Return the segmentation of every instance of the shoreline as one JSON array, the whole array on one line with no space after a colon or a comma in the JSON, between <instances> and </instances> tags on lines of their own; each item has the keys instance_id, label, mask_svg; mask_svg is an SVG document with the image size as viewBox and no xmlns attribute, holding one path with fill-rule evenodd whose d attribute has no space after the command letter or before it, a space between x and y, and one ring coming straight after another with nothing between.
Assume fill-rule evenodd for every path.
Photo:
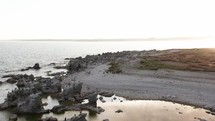
<instances>
[{"instance_id":1,"label":"shoreline","mask_svg":"<svg viewBox=\"0 0 215 121\"><path fill-rule=\"evenodd\" d=\"M47 73L46 72L47 76L51 76L54 78L35 77L32 75L5 75L5 77L12 77L4 83L8 83L19 84L16 87L23 86L27 89L32 86L38 91L41 91L39 87L36 88L35 84L38 83L41 87L43 94L57 92L55 93L60 94L58 98L59 103L63 98L68 99L69 93L65 97L61 94L66 92L67 87L73 89L76 82L77 83L83 84L83 88L81 90L77 89L85 95L77 94L81 97L71 97L71 101L81 99L81 100L85 98L93 93L108 92L106 93L113 94L125 98L129 100L142 100L163 101L175 103L192 106L195 108L202 108L208 110L208 113L215 114L215 94L213 93L215 89L215 71L194 71L181 69L169 68L159 68L155 69L153 64L157 65L157 63L149 63L154 68L152 69L146 68L142 68L142 59L146 57L152 57L161 56L164 54L179 52L184 50L168 50L160 51L152 50L150 51L127 51L112 53L109 52L96 55L88 55L84 58L80 57L74 58L68 58L69 61L67 65L62 67L68 70L67 74L66 72L51 73ZM31 90L26 90L26 92L30 92L29 100L33 97L41 96L32 94ZM212 70L211 64L205 69ZM17 89L19 90L12 91L13 94L21 90ZM2 104L2 109L4 109L4 105L8 102ZM160 66L163 67L170 67L168 66ZM53 88L50 88L50 83ZM8 94L11 95L10 91ZM202 70L198 68L197 70ZM45 79L47 81L42 81ZM78 105L79 109L81 107ZM70 85L73 83L73 86ZM22 100L26 101L25 99Z\"/></svg>"},{"instance_id":2,"label":"shoreline","mask_svg":"<svg viewBox=\"0 0 215 121\"><path fill-rule=\"evenodd\" d=\"M114 74L106 71L112 66L110 65L111 59L104 62L96 61L92 64L90 66L84 67L84 69L80 71L76 71L68 75L63 81L65 83L70 82L70 80L76 80L84 83L84 85L104 91L108 91L113 92L119 96L126 97L124 98L139 100L139 99L148 100L156 100L169 101L182 104L187 104L189 105L206 109L209 109L215 106L215 94L213 94L215 87L215 71L201 71L181 70L173 69L169 68L165 69L162 68L154 70L146 69L139 69L141 59L139 58L143 56L147 57L152 55L153 57L168 53L174 53L182 50L166 50L164 51L150 51L143 52L127 52L126 54L118 53L111 54L104 57L116 57L111 60L117 60L120 64L120 68L123 72ZM80 64L84 64L86 57L79 60ZM90 59L92 60L98 56L94 56ZM198 49L190 50L191 51L198 51ZM198 68L197 70L202 70ZM73 60L70 61L73 62Z\"/></svg>"}]
</instances>

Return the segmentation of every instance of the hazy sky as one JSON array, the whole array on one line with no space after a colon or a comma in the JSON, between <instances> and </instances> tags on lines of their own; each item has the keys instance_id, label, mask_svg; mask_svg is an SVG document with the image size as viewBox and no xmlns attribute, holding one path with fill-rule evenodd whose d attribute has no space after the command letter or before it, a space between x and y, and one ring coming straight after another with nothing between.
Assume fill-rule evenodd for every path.
<instances>
[{"instance_id":1,"label":"hazy sky","mask_svg":"<svg viewBox=\"0 0 215 121\"><path fill-rule=\"evenodd\" d=\"M110 38L145 38L154 37L158 38L163 37L184 37L215 36L215 0L0 0L0 39L35 39L39 38L48 39L77 39Z\"/></svg>"}]
</instances>

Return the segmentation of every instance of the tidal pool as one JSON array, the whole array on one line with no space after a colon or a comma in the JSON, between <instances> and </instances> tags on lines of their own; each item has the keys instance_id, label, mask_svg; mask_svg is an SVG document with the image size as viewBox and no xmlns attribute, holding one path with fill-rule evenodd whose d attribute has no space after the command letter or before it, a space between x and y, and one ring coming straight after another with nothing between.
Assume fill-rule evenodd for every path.
<instances>
[{"instance_id":1,"label":"tidal pool","mask_svg":"<svg viewBox=\"0 0 215 121\"><path fill-rule=\"evenodd\" d=\"M109 119L111 121L200 121L200 119L208 121L215 121L215 116L210 114L206 113L207 110L186 105L184 105L176 103L161 101L143 100L126 100L125 98L114 96L113 96L109 98L105 97L102 99L106 101L104 104L102 101L98 100L97 102L98 106L99 106L105 109L105 112L98 114L92 112L86 111L82 111L82 113L87 113L87 120L90 121L101 121L105 119ZM18 121L35 121L40 118L44 118L50 116L55 117L62 121L66 118L70 118L75 115L79 115L80 111L68 111L63 114L55 114L51 113L42 115L37 115L19 116L19 117ZM46 109L51 109L54 105L59 105L58 101L50 96L46 97L48 98L43 98L42 102L47 102L48 104L49 105L43 107ZM7 121L9 116L10 116L10 112L6 111L2 111L4 112L0 112L0 117L1 121ZM114 112L118 110L120 109L124 112L118 113ZM87 103L86 99L83 103Z\"/></svg>"}]
</instances>

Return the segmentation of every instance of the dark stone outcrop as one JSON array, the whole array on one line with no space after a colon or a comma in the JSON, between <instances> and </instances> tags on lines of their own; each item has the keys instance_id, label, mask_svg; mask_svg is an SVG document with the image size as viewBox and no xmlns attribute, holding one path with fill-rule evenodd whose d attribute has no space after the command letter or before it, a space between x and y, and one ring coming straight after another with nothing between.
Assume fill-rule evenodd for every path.
<instances>
[{"instance_id":1,"label":"dark stone outcrop","mask_svg":"<svg viewBox=\"0 0 215 121\"><path fill-rule=\"evenodd\" d=\"M42 103L41 98L39 94L32 94L26 98L26 100L18 102L17 107L15 109L15 113L20 114L42 114L47 112L48 111L44 110Z\"/></svg>"},{"instance_id":2,"label":"dark stone outcrop","mask_svg":"<svg viewBox=\"0 0 215 121\"><path fill-rule=\"evenodd\" d=\"M211 112L215 112L215 106L214 106L210 108L210 110Z\"/></svg>"},{"instance_id":3,"label":"dark stone outcrop","mask_svg":"<svg viewBox=\"0 0 215 121\"><path fill-rule=\"evenodd\" d=\"M17 121L18 117L16 114L12 114L14 115L10 115L9 120L10 121Z\"/></svg>"},{"instance_id":4,"label":"dark stone outcrop","mask_svg":"<svg viewBox=\"0 0 215 121\"><path fill-rule=\"evenodd\" d=\"M81 57L80 57L78 58L77 58L70 60L67 66L68 71L71 73L79 71L82 69L87 67L87 63L85 61L84 63L84 59L83 61Z\"/></svg>"},{"instance_id":5,"label":"dark stone outcrop","mask_svg":"<svg viewBox=\"0 0 215 121\"><path fill-rule=\"evenodd\" d=\"M46 117L46 118L38 120L36 121L58 121L58 119L56 118L50 117Z\"/></svg>"},{"instance_id":6,"label":"dark stone outcrop","mask_svg":"<svg viewBox=\"0 0 215 121\"><path fill-rule=\"evenodd\" d=\"M88 97L88 102L89 100L88 104L90 105L97 106L97 102L98 98L97 97L98 93L92 93L94 94L90 94Z\"/></svg>"},{"instance_id":7,"label":"dark stone outcrop","mask_svg":"<svg viewBox=\"0 0 215 121\"><path fill-rule=\"evenodd\" d=\"M12 78L9 79L7 79L6 82L12 84L16 83L18 81Z\"/></svg>"},{"instance_id":8,"label":"dark stone outcrop","mask_svg":"<svg viewBox=\"0 0 215 121\"><path fill-rule=\"evenodd\" d=\"M119 108L116 112L115 110L115 113L120 113L124 112L120 109Z\"/></svg>"},{"instance_id":9,"label":"dark stone outcrop","mask_svg":"<svg viewBox=\"0 0 215 121\"><path fill-rule=\"evenodd\" d=\"M101 92L98 94L106 97L111 97L115 94L112 92L103 92L105 91Z\"/></svg>"},{"instance_id":10,"label":"dark stone outcrop","mask_svg":"<svg viewBox=\"0 0 215 121\"><path fill-rule=\"evenodd\" d=\"M68 86L64 88L62 94L61 92L61 96L62 100L68 100L72 101L77 100L80 96L82 88L83 83L81 82L77 82L76 84L76 82L71 85L73 86Z\"/></svg>"},{"instance_id":11,"label":"dark stone outcrop","mask_svg":"<svg viewBox=\"0 0 215 121\"><path fill-rule=\"evenodd\" d=\"M66 111L66 107L62 105L58 105L60 106L54 106L51 110L51 112L58 114L63 113Z\"/></svg>"},{"instance_id":12,"label":"dark stone outcrop","mask_svg":"<svg viewBox=\"0 0 215 121\"><path fill-rule=\"evenodd\" d=\"M65 120L67 121L87 121L86 118L87 114L85 113L81 113L77 116L75 116L70 119Z\"/></svg>"},{"instance_id":13,"label":"dark stone outcrop","mask_svg":"<svg viewBox=\"0 0 215 121\"><path fill-rule=\"evenodd\" d=\"M15 83L19 81L19 80L32 81L34 80L34 76L33 75L29 75L23 74L25 75L19 74L15 75L17 74L9 74L11 75L6 75L2 77L5 78L10 78L6 80L6 82L14 84Z\"/></svg>"},{"instance_id":14,"label":"dark stone outcrop","mask_svg":"<svg viewBox=\"0 0 215 121\"><path fill-rule=\"evenodd\" d=\"M50 93L54 93L61 92L61 82L57 79L42 79L38 85L37 83L37 87L38 89L41 88L42 93L47 93L45 94Z\"/></svg>"},{"instance_id":15,"label":"dark stone outcrop","mask_svg":"<svg viewBox=\"0 0 215 121\"><path fill-rule=\"evenodd\" d=\"M39 63L35 63L35 66L34 64L33 69L38 70L42 67L39 66Z\"/></svg>"}]
</instances>

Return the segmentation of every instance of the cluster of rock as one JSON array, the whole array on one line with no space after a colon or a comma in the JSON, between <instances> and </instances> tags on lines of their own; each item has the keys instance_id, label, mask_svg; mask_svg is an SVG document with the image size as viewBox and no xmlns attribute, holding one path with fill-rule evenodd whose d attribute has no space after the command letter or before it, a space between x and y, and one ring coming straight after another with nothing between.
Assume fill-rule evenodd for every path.
<instances>
[{"instance_id":1,"label":"cluster of rock","mask_svg":"<svg viewBox=\"0 0 215 121\"><path fill-rule=\"evenodd\" d=\"M20 80L31 81L35 80L34 79L34 76L33 75L29 75L25 74L24 75L20 74L15 75L13 74L8 74L10 75L6 75L1 78L10 78L5 81L12 84L13 84Z\"/></svg>"},{"instance_id":2,"label":"cluster of rock","mask_svg":"<svg viewBox=\"0 0 215 121\"><path fill-rule=\"evenodd\" d=\"M81 113L77 116L74 116L70 118L67 119L66 117L64 120L65 121L87 121L86 118L87 114L85 113ZM42 119L36 121L58 121L58 119L56 118L50 117L49 117Z\"/></svg>"},{"instance_id":3,"label":"cluster of rock","mask_svg":"<svg viewBox=\"0 0 215 121\"><path fill-rule=\"evenodd\" d=\"M129 59L130 60L138 58L136 57L140 57L144 54L146 54L146 52L144 51L125 51L121 52L111 53L111 52L99 54L97 55L88 55L84 58L80 57L74 58L69 58L70 61L69 62L67 65L67 68L70 73L72 73L82 70L88 66L89 65L91 65L99 63L105 63L115 61L125 61Z\"/></svg>"},{"instance_id":4,"label":"cluster of rock","mask_svg":"<svg viewBox=\"0 0 215 121\"><path fill-rule=\"evenodd\" d=\"M4 110L7 109L12 108L15 113L20 114L39 114L49 112L46 110L44 110L41 99L42 94L60 93L62 88L61 87L61 83L59 80L52 78L54 79L48 78L41 78L43 77L38 78L34 78L34 76L32 75L8 75L4 77L10 77L11 80L15 80L16 84L18 88L15 89L8 93L4 103L0 104L0 110Z\"/></svg>"},{"instance_id":5,"label":"cluster of rock","mask_svg":"<svg viewBox=\"0 0 215 121\"><path fill-rule=\"evenodd\" d=\"M51 112L56 113L63 113L63 112L72 110L76 111L89 110L98 113L104 112L105 111L101 107L97 107L97 95L100 94L107 95L111 95L111 94L104 92L98 92L92 91L82 92L82 89L83 83L79 82L72 82L69 84L63 87L60 80L59 80L55 78L51 78L35 77L32 75L6 75L5 78L8 77L15 82L18 88L15 89L10 92L8 92L7 97L4 102L5 103L0 104L0 110L3 110L12 109L13 113L18 114L42 114ZM45 110L42 103L42 98L40 98L44 95L49 95L51 94L57 94L58 96L59 101L60 105L56 106L55 106L50 110ZM83 117L87 116L82 114L81 115L74 117L70 119L66 119L66 121L85 121ZM83 100L86 100L84 99L88 99L88 103L86 104L82 104ZM49 121L55 121L55 119L46 119ZM70 102L69 104L66 102ZM45 121L47 120L43 120L41 121Z\"/></svg>"},{"instance_id":6,"label":"cluster of rock","mask_svg":"<svg viewBox=\"0 0 215 121\"><path fill-rule=\"evenodd\" d=\"M22 71L26 71L31 69L38 70L41 68L39 64L40 63L35 63L33 67L29 67L19 70Z\"/></svg>"}]
</instances>

